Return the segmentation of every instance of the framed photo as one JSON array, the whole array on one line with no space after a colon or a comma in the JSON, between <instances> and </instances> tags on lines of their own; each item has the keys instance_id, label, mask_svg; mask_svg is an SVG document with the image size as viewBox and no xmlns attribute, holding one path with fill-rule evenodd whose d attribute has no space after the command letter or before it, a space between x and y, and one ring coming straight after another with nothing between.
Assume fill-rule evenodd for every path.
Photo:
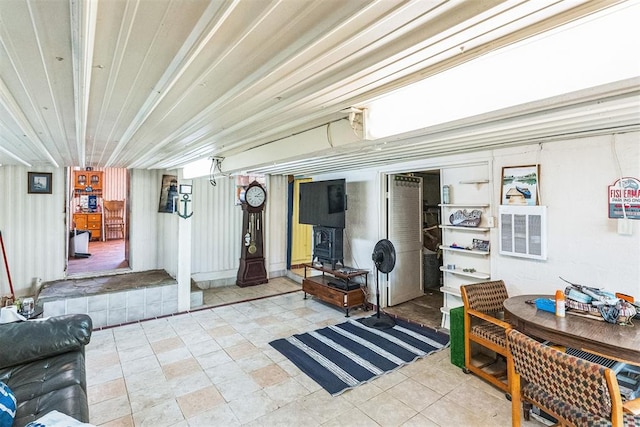
<instances>
[{"instance_id":1,"label":"framed photo","mask_svg":"<svg viewBox=\"0 0 640 427\"><path fill-rule=\"evenodd\" d=\"M32 172L28 172L28 193L33 194L52 194L52 173Z\"/></svg>"},{"instance_id":2,"label":"framed photo","mask_svg":"<svg viewBox=\"0 0 640 427\"><path fill-rule=\"evenodd\" d=\"M501 199L501 205L535 206L539 204L538 196L539 176L539 165L530 165L526 166L502 167L502 174Z\"/></svg>"},{"instance_id":3,"label":"framed photo","mask_svg":"<svg viewBox=\"0 0 640 427\"><path fill-rule=\"evenodd\" d=\"M161 190L160 194L158 212L163 213L174 213L176 208L176 204L178 196L178 181L176 175L163 175L161 183Z\"/></svg>"},{"instance_id":4,"label":"framed photo","mask_svg":"<svg viewBox=\"0 0 640 427\"><path fill-rule=\"evenodd\" d=\"M488 240L483 240L474 238L472 241L472 249L475 250L485 252L489 252L490 245L490 241Z\"/></svg>"}]
</instances>

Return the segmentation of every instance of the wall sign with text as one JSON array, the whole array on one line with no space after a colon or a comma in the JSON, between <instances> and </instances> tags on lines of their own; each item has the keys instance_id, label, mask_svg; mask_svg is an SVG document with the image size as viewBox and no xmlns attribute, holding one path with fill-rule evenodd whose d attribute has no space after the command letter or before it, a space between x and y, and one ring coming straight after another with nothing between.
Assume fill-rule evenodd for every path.
<instances>
[{"instance_id":1,"label":"wall sign with text","mask_svg":"<svg viewBox=\"0 0 640 427\"><path fill-rule=\"evenodd\" d=\"M609 218L621 218L625 217L631 219L640 219L640 180L632 177L625 177L615 181L612 185L608 186L609 208Z\"/></svg>"}]
</instances>

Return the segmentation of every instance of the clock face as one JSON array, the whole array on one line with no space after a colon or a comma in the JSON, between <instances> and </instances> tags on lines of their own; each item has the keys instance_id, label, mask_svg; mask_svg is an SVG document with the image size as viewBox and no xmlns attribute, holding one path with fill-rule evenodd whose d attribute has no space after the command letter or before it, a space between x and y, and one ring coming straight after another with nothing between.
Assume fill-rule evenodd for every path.
<instances>
[{"instance_id":1,"label":"clock face","mask_svg":"<svg viewBox=\"0 0 640 427\"><path fill-rule=\"evenodd\" d=\"M265 202L266 196L265 190L260 186L252 186L246 190L245 199L248 205L252 207L259 207Z\"/></svg>"}]
</instances>

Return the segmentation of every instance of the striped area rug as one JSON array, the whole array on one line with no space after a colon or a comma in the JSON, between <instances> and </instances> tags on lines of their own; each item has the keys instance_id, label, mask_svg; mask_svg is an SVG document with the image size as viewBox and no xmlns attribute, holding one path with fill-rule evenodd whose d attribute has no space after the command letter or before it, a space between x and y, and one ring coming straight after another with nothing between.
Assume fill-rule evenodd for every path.
<instances>
[{"instance_id":1,"label":"striped area rug","mask_svg":"<svg viewBox=\"0 0 640 427\"><path fill-rule=\"evenodd\" d=\"M301 370L334 396L384 374L449 346L449 335L398 320L393 328L382 330L370 328L355 320L350 320L344 323L273 341L269 344L284 355Z\"/></svg>"}]
</instances>

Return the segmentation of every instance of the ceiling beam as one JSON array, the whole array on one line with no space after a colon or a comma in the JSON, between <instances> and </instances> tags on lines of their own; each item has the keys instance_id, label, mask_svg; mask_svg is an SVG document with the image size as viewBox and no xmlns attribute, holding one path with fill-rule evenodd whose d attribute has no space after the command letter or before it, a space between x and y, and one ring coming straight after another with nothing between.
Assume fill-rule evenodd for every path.
<instances>
[{"instance_id":1,"label":"ceiling beam","mask_svg":"<svg viewBox=\"0 0 640 427\"><path fill-rule=\"evenodd\" d=\"M83 169L86 165L86 149L87 123L91 82L91 73L93 62L97 13L97 0L70 0L71 26L71 42L74 88L75 130L77 157Z\"/></svg>"}]
</instances>

